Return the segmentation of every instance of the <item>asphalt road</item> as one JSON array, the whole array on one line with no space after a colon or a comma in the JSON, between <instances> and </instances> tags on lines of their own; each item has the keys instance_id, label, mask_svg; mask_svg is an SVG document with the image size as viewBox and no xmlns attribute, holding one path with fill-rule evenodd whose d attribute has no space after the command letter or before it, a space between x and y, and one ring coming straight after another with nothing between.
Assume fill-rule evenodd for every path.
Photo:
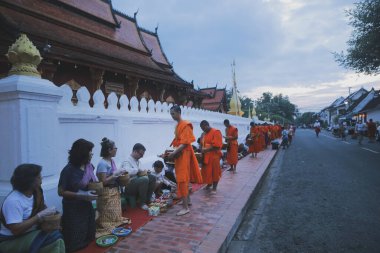
<instances>
[{"instance_id":1,"label":"asphalt road","mask_svg":"<svg viewBox=\"0 0 380 253\"><path fill-rule=\"evenodd\" d=\"M231 253L242 252L374 252L380 252L380 142L371 144L365 139L362 146L349 138L345 141L335 138L328 132L322 132L318 139L312 130L302 130L298 129L292 145L287 150L280 150L270 168L267 176L260 191L250 207L231 243L227 252Z\"/></svg>"}]
</instances>

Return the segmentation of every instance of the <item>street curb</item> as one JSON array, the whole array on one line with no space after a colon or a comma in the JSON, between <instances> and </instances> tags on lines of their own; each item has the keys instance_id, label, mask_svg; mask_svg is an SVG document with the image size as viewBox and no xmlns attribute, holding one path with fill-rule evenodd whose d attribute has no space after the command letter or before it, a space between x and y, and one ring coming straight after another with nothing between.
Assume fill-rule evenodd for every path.
<instances>
[{"instance_id":1,"label":"street curb","mask_svg":"<svg viewBox=\"0 0 380 253\"><path fill-rule=\"evenodd\" d=\"M223 243L220 247L218 251L218 253L225 253L227 250L234 236L243 220L244 216L245 216L250 205L257 195L261 188L263 183L267 176L269 171L268 169L272 164L276 156L280 149L280 147L279 147L270 159L268 163L260 176L259 180L250 195L250 196L242 209L231 229L227 236L226 240Z\"/></svg>"}]
</instances>

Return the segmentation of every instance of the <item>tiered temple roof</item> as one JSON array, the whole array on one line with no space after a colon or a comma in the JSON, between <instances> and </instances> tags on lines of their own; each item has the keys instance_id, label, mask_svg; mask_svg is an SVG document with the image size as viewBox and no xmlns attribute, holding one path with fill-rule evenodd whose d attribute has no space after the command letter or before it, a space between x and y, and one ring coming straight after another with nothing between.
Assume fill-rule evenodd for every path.
<instances>
[{"instance_id":1,"label":"tiered temple roof","mask_svg":"<svg viewBox=\"0 0 380 253\"><path fill-rule=\"evenodd\" d=\"M111 1L106 0L79 1L75 0L1 0L0 5L0 67L7 63L4 55L9 47L20 33L24 33L28 36L41 52L44 59L66 62L103 70L114 73L118 73L163 84L165 88L174 87L188 91L199 98L203 97L202 93L194 90L193 85L179 77L174 71L163 51L156 31L151 32L139 27L136 20L136 14L133 18L113 9Z\"/></svg>"},{"instance_id":2,"label":"tiered temple roof","mask_svg":"<svg viewBox=\"0 0 380 253\"><path fill-rule=\"evenodd\" d=\"M208 88L200 89L200 91L208 96L208 97L203 99L202 101L201 108L212 111L218 111L224 113L226 113L227 109L227 104L226 89L217 89L217 87L211 87L213 88Z\"/></svg>"}]
</instances>

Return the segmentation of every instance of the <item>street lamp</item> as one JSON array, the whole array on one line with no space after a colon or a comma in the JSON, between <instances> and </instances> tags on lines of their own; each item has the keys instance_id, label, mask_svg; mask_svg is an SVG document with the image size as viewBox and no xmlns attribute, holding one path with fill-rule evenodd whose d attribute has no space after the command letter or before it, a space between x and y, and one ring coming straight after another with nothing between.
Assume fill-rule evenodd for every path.
<instances>
[{"instance_id":1,"label":"street lamp","mask_svg":"<svg viewBox=\"0 0 380 253\"><path fill-rule=\"evenodd\" d=\"M346 110L348 109L348 101L347 100L345 101L344 102Z\"/></svg>"}]
</instances>

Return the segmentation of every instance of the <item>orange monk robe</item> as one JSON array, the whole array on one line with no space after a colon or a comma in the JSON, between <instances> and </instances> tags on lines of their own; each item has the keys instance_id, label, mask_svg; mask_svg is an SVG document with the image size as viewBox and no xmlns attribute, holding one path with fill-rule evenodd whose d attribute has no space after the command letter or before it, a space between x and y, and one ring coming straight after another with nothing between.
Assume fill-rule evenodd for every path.
<instances>
[{"instance_id":1,"label":"orange monk robe","mask_svg":"<svg viewBox=\"0 0 380 253\"><path fill-rule=\"evenodd\" d=\"M263 126L258 126L259 134L258 139L259 143L260 151L264 150L265 144L265 139L263 131Z\"/></svg>"},{"instance_id":2,"label":"orange monk robe","mask_svg":"<svg viewBox=\"0 0 380 253\"><path fill-rule=\"evenodd\" d=\"M175 137L172 143L173 147L178 147L182 144L188 145L183 149L181 153L175 160L175 170L177 185L178 192L177 193L178 197L184 197L188 196L188 187L190 182L195 183L202 183L202 179L200 171L198 162L195 156L194 151L191 145L195 140L195 137L193 133L193 127L191 123L187 121L181 120L177 125L175 131Z\"/></svg>"},{"instance_id":3,"label":"orange monk robe","mask_svg":"<svg viewBox=\"0 0 380 253\"><path fill-rule=\"evenodd\" d=\"M273 125L272 127L274 136L273 135L273 139L275 139L279 138L278 131L278 126L277 125Z\"/></svg>"},{"instance_id":4,"label":"orange monk robe","mask_svg":"<svg viewBox=\"0 0 380 253\"><path fill-rule=\"evenodd\" d=\"M268 136L270 141L274 140L275 136L273 129L274 129L272 125L269 125L268 128L269 129Z\"/></svg>"},{"instance_id":5,"label":"orange monk robe","mask_svg":"<svg viewBox=\"0 0 380 253\"><path fill-rule=\"evenodd\" d=\"M227 163L230 165L236 165L238 161L238 143L237 139L233 140L228 140L227 143ZM228 137L237 138L238 136L238 129L235 127L230 125L227 129L226 127L226 136Z\"/></svg>"},{"instance_id":6,"label":"orange monk robe","mask_svg":"<svg viewBox=\"0 0 380 253\"><path fill-rule=\"evenodd\" d=\"M269 133L269 129L267 125L266 127L265 125L261 127L263 136L263 148L266 149L267 145L266 137L267 135L269 139L268 131Z\"/></svg>"},{"instance_id":7,"label":"orange monk robe","mask_svg":"<svg viewBox=\"0 0 380 253\"><path fill-rule=\"evenodd\" d=\"M281 138L282 136L282 127L279 125L277 125L277 129L278 137L276 138Z\"/></svg>"},{"instance_id":8,"label":"orange monk robe","mask_svg":"<svg viewBox=\"0 0 380 253\"><path fill-rule=\"evenodd\" d=\"M259 140L260 133L258 127L256 126L252 127L251 126L250 132L250 136L252 139L253 140L250 146L249 145L248 153L259 153L262 149L260 145L261 145L260 141Z\"/></svg>"},{"instance_id":9,"label":"orange monk robe","mask_svg":"<svg viewBox=\"0 0 380 253\"><path fill-rule=\"evenodd\" d=\"M221 132L215 128L211 128L209 132L203 134L202 141L201 139L202 148L206 148L215 147L219 149L211 151L203 154L203 163L201 172L204 185L205 184L211 184L214 182L218 182L221 176L220 160L222 156L221 149L223 144L223 140Z\"/></svg>"}]
</instances>

